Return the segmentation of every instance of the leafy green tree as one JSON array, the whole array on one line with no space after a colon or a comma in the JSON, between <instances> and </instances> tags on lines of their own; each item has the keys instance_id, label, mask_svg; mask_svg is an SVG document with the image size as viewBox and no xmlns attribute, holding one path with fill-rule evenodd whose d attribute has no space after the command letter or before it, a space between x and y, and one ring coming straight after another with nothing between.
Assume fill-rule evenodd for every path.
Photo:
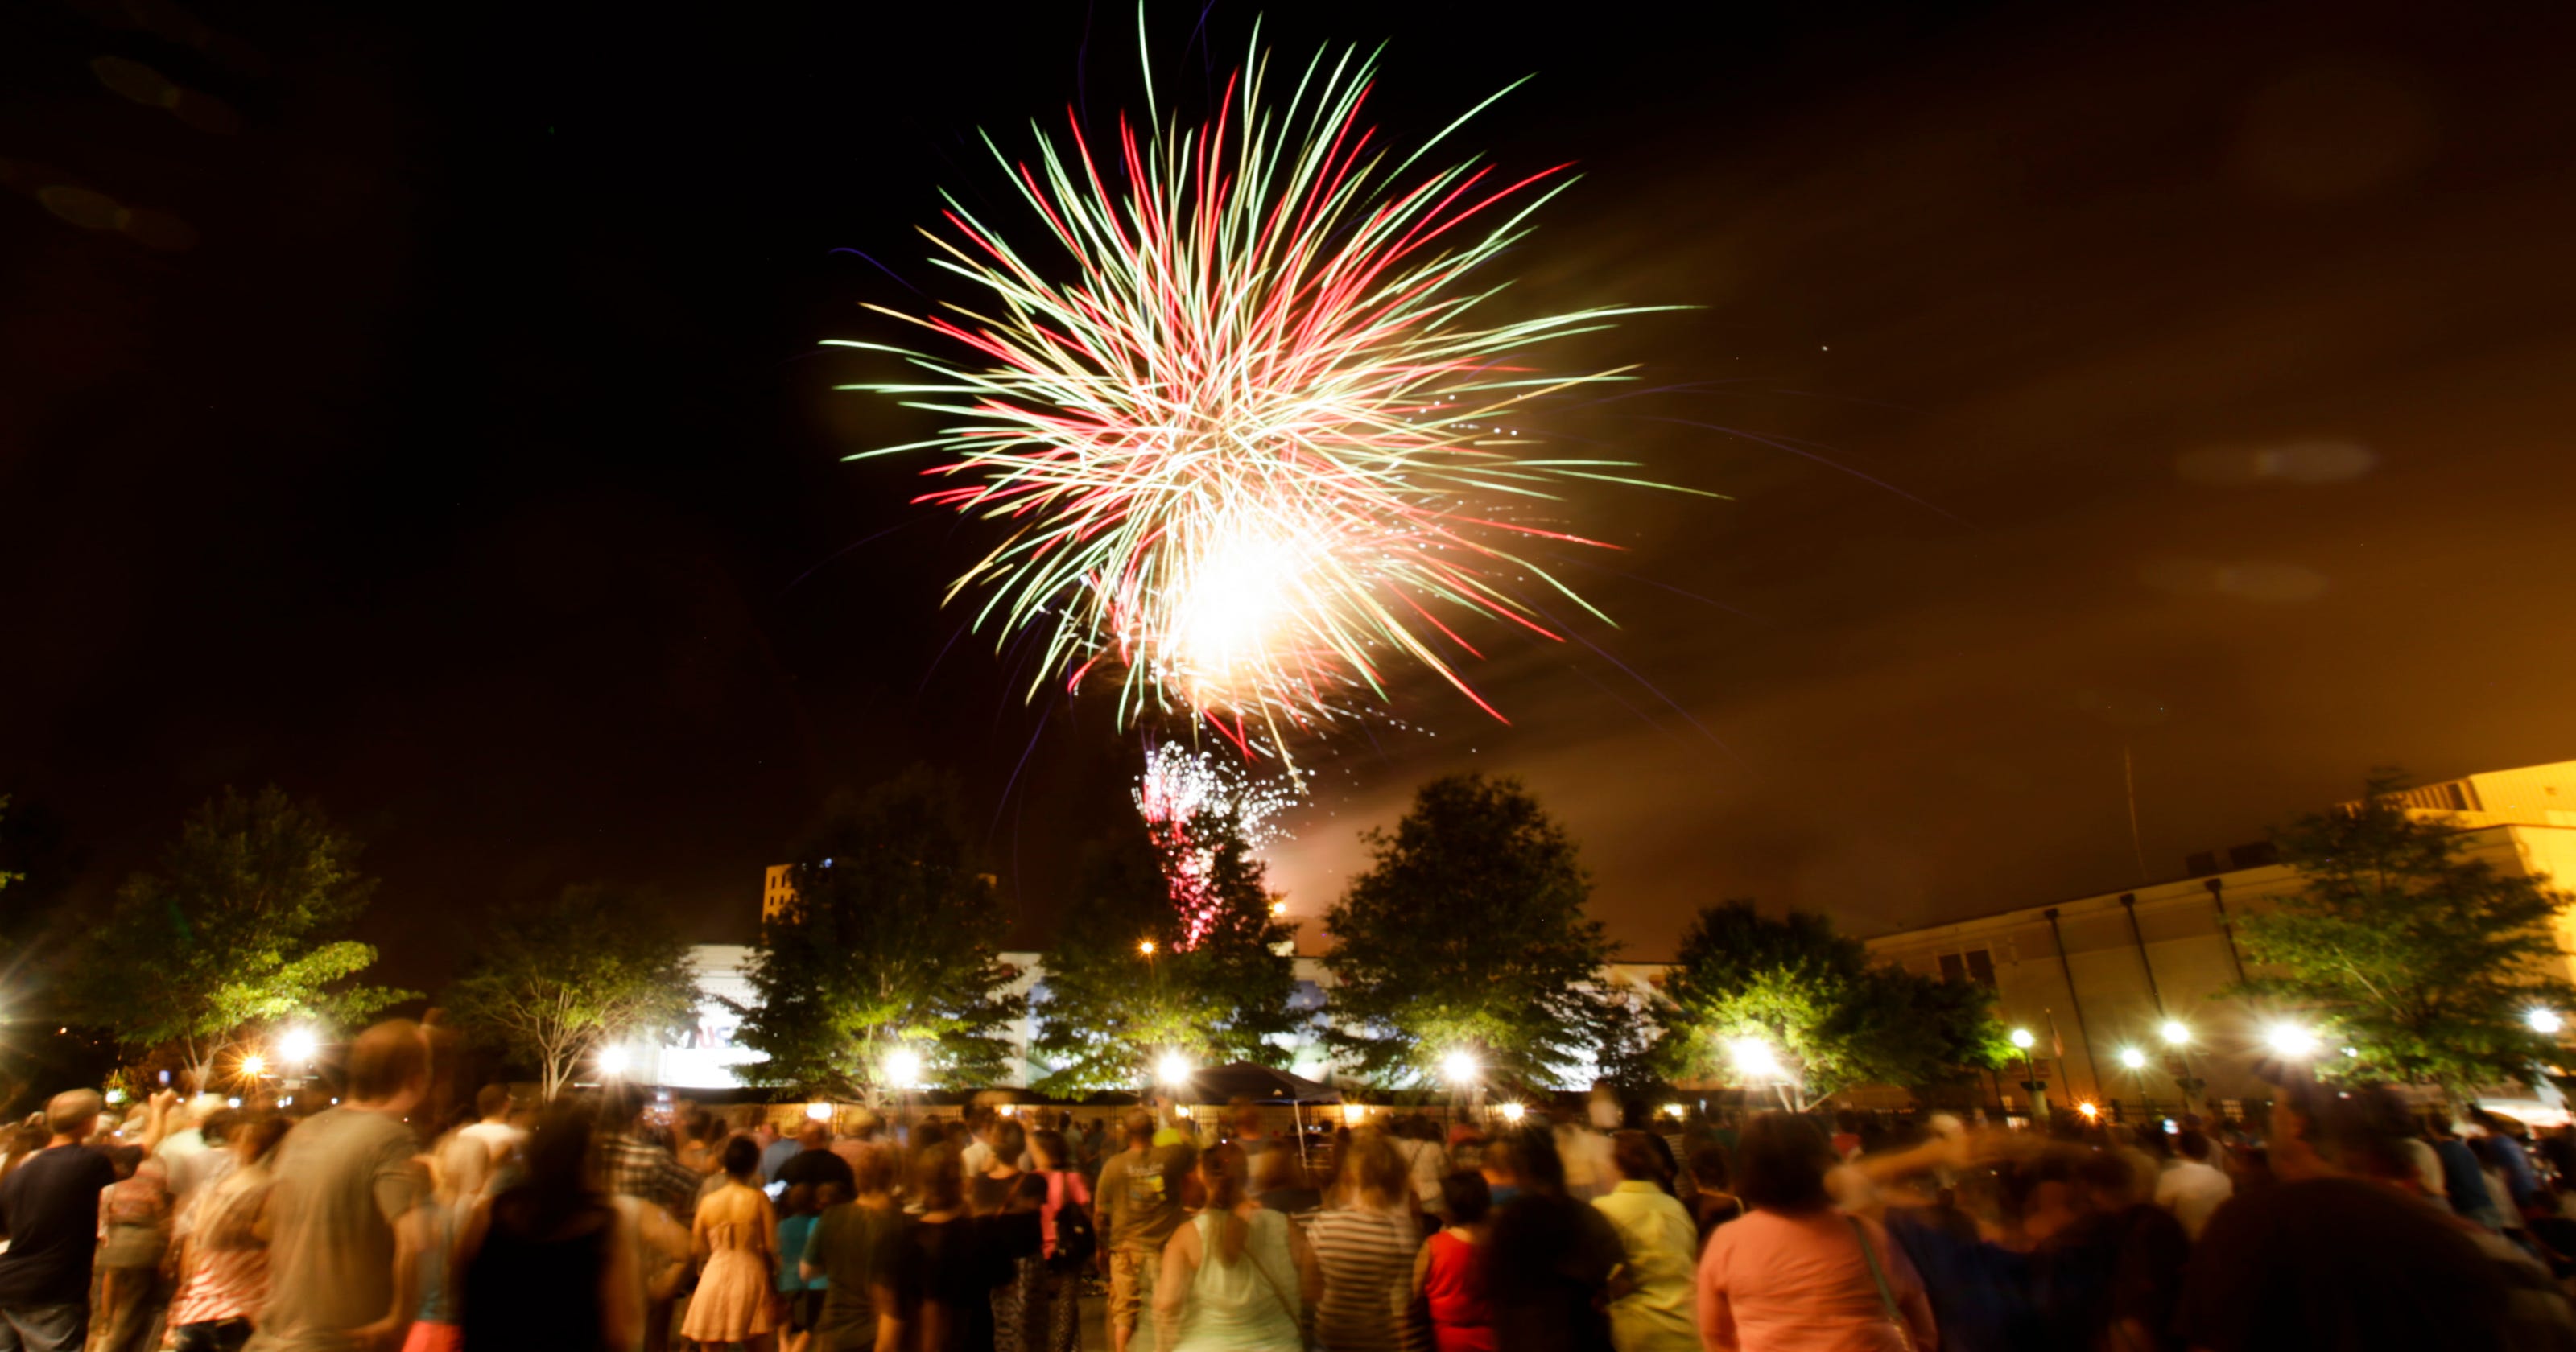
<instances>
[{"instance_id":1,"label":"leafy green tree","mask_svg":"<svg viewBox=\"0 0 2576 1352\"><path fill-rule=\"evenodd\" d=\"M1327 1041L1365 1076L1393 1088L1437 1083L1441 1062L1452 1050L1470 1051L1493 1079L1539 1087L1558 1085L1579 1062L1597 1057L1618 1034L1612 999L1599 988L1600 973L1615 951L1602 925L1584 915L1591 887L1574 843L1516 778L1463 774L1426 783L1394 831L1364 834L1373 861L1326 916L1335 946L1325 960L1336 977Z\"/></svg>"},{"instance_id":2,"label":"leafy green tree","mask_svg":"<svg viewBox=\"0 0 2576 1352\"><path fill-rule=\"evenodd\" d=\"M136 873L120 888L105 920L90 932L67 998L76 1020L108 1029L130 1049L168 1048L208 1086L218 1058L260 1027L298 1018L350 1026L414 993L354 982L377 958L375 947L343 936L370 901L375 883L355 869L360 843L331 825L316 806L298 804L273 785L248 798L228 788L189 817L158 871Z\"/></svg>"},{"instance_id":3,"label":"leafy green tree","mask_svg":"<svg viewBox=\"0 0 2576 1352\"><path fill-rule=\"evenodd\" d=\"M653 898L601 885L570 886L549 903L504 914L492 924L465 973L451 990L448 1006L456 1021L479 1040L521 1058L537 1071L543 1097L555 1099L582 1062L604 1045L629 1037L658 1036L684 1030L694 1023L697 999L687 944Z\"/></svg>"},{"instance_id":4,"label":"leafy green tree","mask_svg":"<svg viewBox=\"0 0 2576 1352\"><path fill-rule=\"evenodd\" d=\"M1797 911L1776 919L1762 914L1751 901L1733 900L1702 910L1686 932L1664 990L1670 1004L1657 1060L1675 1078L1727 1078L1776 1089L1795 1110L1853 1084L1878 1083L1912 1087L1949 1081L1995 1063L2006 1043L1988 991L1975 983L1934 979L1872 962L1862 942L1839 933L1823 916Z\"/></svg>"},{"instance_id":5,"label":"leafy green tree","mask_svg":"<svg viewBox=\"0 0 2576 1352\"><path fill-rule=\"evenodd\" d=\"M765 925L747 976L757 998L746 1010L740 1039L768 1059L746 1070L762 1083L809 1093L875 1096L894 1086L886 1077L887 1057L900 1048L917 1055L930 1083L987 1085L1008 1072L1008 1030L1024 1003L1006 992L1019 971L997 960L991 940L1004 924L992 877L978 869L961 823L953 786L918 769L860 797L841 796L827 809L826 824L795 851L795 905Z\"/></svg>"},{"instance_id":6,"label":"leafy green tree","mask_svg":"<svg viewBox=\"0 0 2576 1352\"><path fill-rule=\"evenodd\" d=\"M1297 1030L1306 1020L1290 1009L1296 983L1289 948L1295 928L1275 917L1262 863L1253 857L1236 822L1222 812L1204 812L1192 822L1199 859L1184 861L1170 848L1158 850L1140 825L1092 848L1046 965L1034 1050L1054 1069L1034 1086L1047 1093L1070 1094L1138 1086L1161 1054L1177 1051L1204 1065L1244 1060L1280 1066L1288 1052L1274 1040ZM1194 869L1214 915L1211 927L1187 949L1167 878L1186 865Z\"/></svg>"},{"instance_id":7,"label":"leafy green tree","mask_svg":"<svg viewBox=\"0 0 2576 1352\"><path fill-rule=\"evenodd\" d=\"M2380 769L2367 777L2365 798L2357 805L2304 817L2276 836L2282 859L2300 874L2300 890L2239 924L2246 959L2260 972L2234 992L2299 1008L2324 1022L2327 1042L2355 1049L2357 1056L2330 1058L2319 1067L2329 1073L2436 1085L2456 1098L2477 1085L2529 1079L2535 1063L2560 1057L2554 1038L2535 1032L2526 1020L2536 1006L2566 1011L2574 1000L2553 923L2571 900L2539 878L2506 876L2469 854L2470 838L2451 820L2415 818L2394 795L2406 782L2398 772Z\"/></svg>"}]
</instances>

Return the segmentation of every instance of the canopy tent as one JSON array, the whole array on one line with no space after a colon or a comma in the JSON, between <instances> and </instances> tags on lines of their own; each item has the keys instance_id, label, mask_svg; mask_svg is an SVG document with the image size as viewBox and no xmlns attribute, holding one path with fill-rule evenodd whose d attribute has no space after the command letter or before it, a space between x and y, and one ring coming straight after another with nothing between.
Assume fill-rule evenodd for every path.
<instances>
[{"instance_id":1,"label":"canopy tent","mask_svg":"<svg viewBox=\"0 0 2576 1352\"><path fill-rule=\"evenodd\" d=\"M1336 1090L1284 1071L1243 1060L1222 1066L1194 1071L1186 1085L1173 1086L1176 1094L1203 1103L1228 1103L1238 1098L1257 1103L1284 1104L1291 1108L1300 1165L1308 1165L1306 1132L1301 1108L1308 1104L1340 1104L1343 1096Z\"/></svg>"},{"instance_id":2,"label":"canopy tent","mask_svg":"<svg viewBox=\"0 0 2576 1352\"><path fill-rule=\"evenodd\" d=\"M1315 1103L1339 1104L1343 1098L1338 1091L1288 1072L1240 1060L1223 1066L1199 1069L1191 1075L1186 1085L1175 1086L1175 1091L1201 1103L1226 1103L1239 1098L1261 1103L1296 1105Z\"/></svg>"}]
</instances>

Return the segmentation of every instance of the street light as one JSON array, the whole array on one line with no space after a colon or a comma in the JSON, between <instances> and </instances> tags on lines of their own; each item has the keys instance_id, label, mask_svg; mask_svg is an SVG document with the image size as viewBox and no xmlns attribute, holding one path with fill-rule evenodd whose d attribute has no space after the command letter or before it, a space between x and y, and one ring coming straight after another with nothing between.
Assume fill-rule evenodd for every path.
<instances>
[{"instance_id":1,"label":"street light","mask_svg":"<svg viewBox=\"0 0 2576 1352\"><path fill-rule=\"evenodd\" d=\"M241 1074L244 1078L256 1079L264 1074L266 1067L266 1058L259 1053L249 1053L241 1057L239 1065Z\"/></svg>"},{"instance_id":2,"label":"street light","mask_svg":"<svg viewBox=\"0 0 2576 1352\"><path fill-rule=\"evenodd\" d=\"M2009 1032L2009 1041L2021 1052L2025 1065L2025 1079L2022 1085L2030 1096L2033 1121L2044 1120L2047 1112L2045 1096L2035 1069L2032 1052L2036 1044L2035 1035L2026 1028L2016 1027Z\"/></svg>"},{"instance_id":3,"label":"street light","mask_svg":"<svg viewBox=\"0 0 2576 1352\"><path fill-rule=\"evenodd\" d=\"M1480 1069L1479 1063L1472 1051L1462 1048L1452 1050L1445 1055L1442 1062L1443 1076L1453 1089L1476 1079Z\"/></svg>"},{"instance_id":4,"label":"street light","mask_svg":"<svg viewBox=\"0 0 2576 1352\"><path fill-rule=\"evenodd\" d=\"M2527 1014L2527 1023L2534 1032L2546 1035L2558 1034L2564 1026L2564 1021L2558 1013L2546 1007L2535 1007Z\"/></svg>"},{"instance_id":5,"label":"street light","mask_svg":"<svg viewBox=\"0 0 2576 1352\"><path fill-rule=\"evenodd\" d=\"M2117 1054L2120 1064L2131 1072L2134 1086L2139 1096L2139 1105L2142 1116L2152 1117L2153 1113L2144 1084L2147 1055L2143 1050L2135 1046L2120 1048Z\"/></svg>"},{"instance_id":6,"label":"street light","mask_svg":"<svg viewBox=\"0 0 2576 1352\"><path fill-rule=\"evenodd\" d=\"M1156 1069L1157 1079L1165 1085L1176 1087L1184 1086L1189 1082L1194 1071L1194 1065L1188 1057L1179 1051L1168 1051L1157 1060Z\"/></svg>"},{"instance_id":7,"label":"street light","mask_svg":"<svg viewBox=\"0 0 2576 1352\"><path fill-rule=\"evenodd\" d=\"M1139 942L1138 949L1140 955L1150 959L1155 955L1157 946L1153 940L1146 939Z\"/></svg>"},{"instance_id":8,"label":"street light","mask_svg":"<svg viewBox=\"0 0 2576 1352\"><path fill-rule=\"evenodd\" d=\"M319 1041L317 1034L309 1027L297 1027L287 1031L280 1040L279 1049L286 1063L290 1065L302 1065L311 1062L318 1053Z\"/></svg>"},{"instance_id":9,"label":"street light","mask_svg":"<svg viewBox=\"0 0 2576 1352\"><path fill-rule=\"evenodd\" d=\"M1526 1110L1524 1105L1518 1102L1505 1102L1499 1106L1498 1112L1506 1121L1517 1124L1523 1119Z\"/></svg>"},{"instance_id":10,"label":"street light","mask_svg":"<svg viewBox=\"0 0 2576 1352\"><path fill-rule=\"evenodd\" d=\"M2194 1074L2190 1053L2193 1034L2189 1026L2177 1019L2166 1019L2160 1029L2162 1038L2180 1060L2183 1072L2177 1078L2177 1086L2182 1096L2186 1111L2206 1083Z\"/></svg>"},{"instance_id":11,"label":"street light","mask_svg":"<svg viewBox=\"0 0 2576 1352\"><path fill-rule=\"evenodd\" d=\"M1750 1079L1780 1079L1782 1068L1775 1050L1766 1040L1756 1037L1745 1037L1733 1040L1729 1048L1730 1059L1737 1072Z\"/></svg>"},{"instance_id":12,"label":"street light","mask_svg":"<svg viewBox=\"0 0 2576 1352\"><path fill-rule=\"evenodd\" d=\"M892 1086L901 1090L911 1090L919 1087L923 1073L923 1061L919 1054L910 1048L899 1047L885 1054L882 1063L882 1074Z\"/></svg>"},{"instance_id":13,"label":"street light","mask_svg":"<svg viewBox=\"0 0 2576 1352\"><path fill-rule=\"evenodd\" d=\"M2296 1024L2284 1022L2274 1024L2265 1032L2264 1041L2268 1048L2283 1059L2302 1060L2313 1057L2320 1048L2319 1039L2313 1031Z\"/></svg>"},{"instance_id":14,"label":"street light","mask_svg":"<svg viewBox=\"0 0 2576 1352\"><path fill-rule=\"evenodd\" d=\"M627 1048L621 1044L611 1044L599 1050L596 1060L598 1070L604 1077L615 1078L625 1075L631 1063L631 1057Z\"/></svg>"}]
</instances>

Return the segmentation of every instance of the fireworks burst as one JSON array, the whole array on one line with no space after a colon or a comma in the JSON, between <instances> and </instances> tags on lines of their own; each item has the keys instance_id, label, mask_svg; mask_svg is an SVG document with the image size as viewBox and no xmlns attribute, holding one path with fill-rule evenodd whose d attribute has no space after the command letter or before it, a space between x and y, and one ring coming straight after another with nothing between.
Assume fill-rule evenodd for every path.
<instances>
[{"instance_id":1,"label":"fireworks burst","mask_svg":"<svg viewBox=\"0 0 2576 1352\"><path fill-rule=\"evenodd\" d=\"M1260 782L1236 762L1167 743L1149 746L1134 798L1149 835L1166 863L1165 880L1183 928L1175 947L1193 949L1217 922L1221 900L1213 890L1220 841L1212 837L1217 824L1229 817L1248 847L1256 850L1282 836L1276 817L1299 799L1299 784L1293 777Z\"/></svg>"},{"instance_id":2,"label":"fireworks burst","mask_svg":"<svg viewBox=\"0 0 2576 1352\"><path fill-rule=\"evenodd\" d=\"M1496 617L1555 638L1516 587L1549 588L1600 614L1519 551L1535 540L1596 544L1540 525L1568 480L1627 482L1628 462L1536 457L1517 427L1531 399L1623 376L1620 370L1556 376L1519 363L1526 349L1649 307L1603 308L1517 321L1488 318L1502 281L1481 275L1567 180L1561 166L1510 182L1477 162L1417 171L1414 164L1476 110L1407 156L1392 151L1359 118L1375 77L1370 58L1316 56L1274 107L1269 59L1256 45L1247 71L1230 78L1212 121L1190 127L1155 112L1097 148L1076 119L1062 142L1038 132L1035 162L1014 161L986 138L1050 245L1036 255L950 197L935 263L985 292L985 306L906 318L976 353L962 361L854 340L837 345L898 353L932 380L860 385L957 420L930 440L864 455L935 449L953 457L924 473L953 482L918 499L1007 525L1008 536L950 589L985 593L976 623L1044 635L1037 683L1115 675L1122 719L1166 709L1208 719L1248 754L1285 754L1289 735L1383 702L1391 662L1418 661L1492 713L1452 665L1452 653L1478 656L1454 621Z\"/></svg>"}]
</instances>

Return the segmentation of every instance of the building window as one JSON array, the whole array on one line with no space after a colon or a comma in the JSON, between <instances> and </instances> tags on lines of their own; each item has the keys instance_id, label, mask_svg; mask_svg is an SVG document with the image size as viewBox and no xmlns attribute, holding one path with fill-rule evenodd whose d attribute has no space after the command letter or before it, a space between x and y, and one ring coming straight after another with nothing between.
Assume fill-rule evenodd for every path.
<instances>
[{"instance_id":1,"label":"building window","mask_svg":"<svg viewBox=\"0 0 2576 1352\"><path fill-rule=\"evenodd\" d=\"M1960 953L1941 954L1938 959L1940 975L1945 980L1960 981L1973 981L1992 990L1996 985L1995 969L1990 950L1981 948Z\"/></svg>"}]
</instances>

